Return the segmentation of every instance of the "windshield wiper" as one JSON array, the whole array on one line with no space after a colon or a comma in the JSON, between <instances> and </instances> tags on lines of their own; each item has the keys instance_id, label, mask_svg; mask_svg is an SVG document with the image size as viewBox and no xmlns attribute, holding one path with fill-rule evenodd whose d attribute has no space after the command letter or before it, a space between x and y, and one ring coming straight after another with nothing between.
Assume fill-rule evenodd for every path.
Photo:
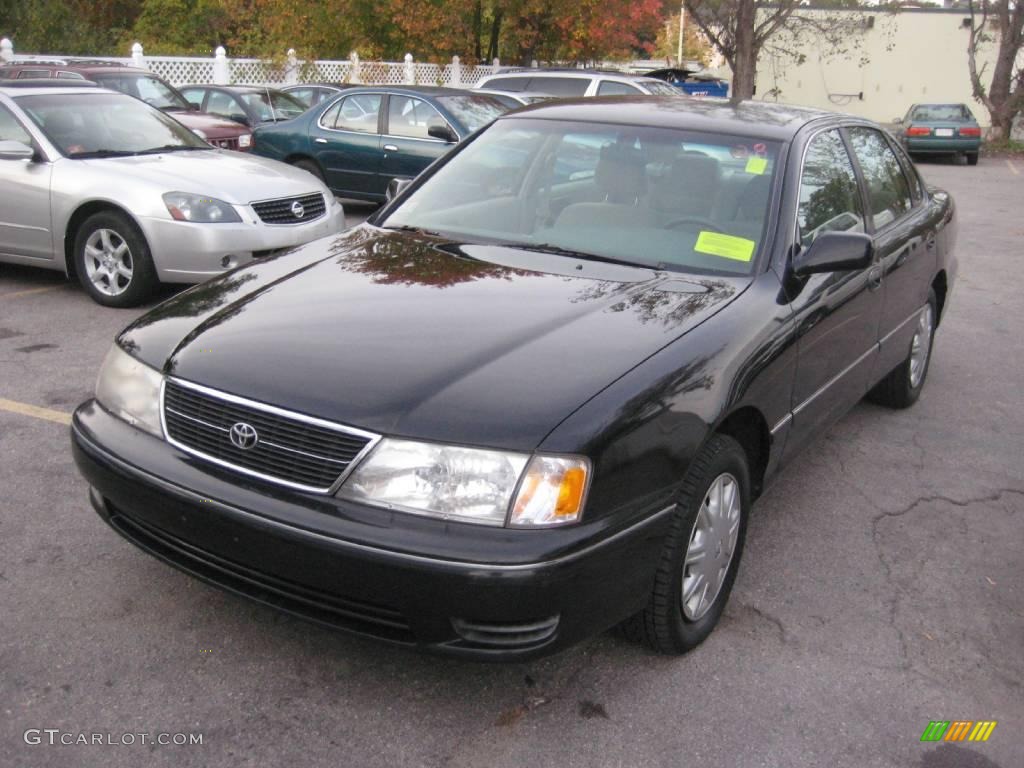
<instances>
[{"instance_id":1,"label":"windshield wiper","mask_svg":"<svg viewBox=\"0 0 1024 768\"><path fill-rule=\"evenodd\" d=\"M132 156L140 153L133 151L106 149L98 149L90 151L81 151L69 153L69 157L77 159L100 158L104 158Z\"/></svg>"},{"instance_id":2,"label":"windshield wiper","mask_svg":"<svg viewBox=\"0 0 1024 768\"><path fill-rule=\"evenodd\" d=\"M653 269L652 265L640 263L623 259L574 250L551 244L545 243L540 244L512 242L499 244L503 246L530 250L584 260L648 269Z\"/></svg>"},{"instance_id":3,"label":"windshield wiper","mask_svg":"<svg viewBox=\"0 0 1024 768\"><path fill-rule=\"evenodd\" d=\"M163 145L165 146L155 147L140 151L136 154L144 155L178 151L195 151L211 149L214 147L204 146L178 145Z\"/></svg>"},{"instance_id":4,"label":"windshield wiper","mask_svg":"<svg viewBox=\"0 0 1024 768\"><path fill-rule=\"evenodd\" d=\"M387 230L405 232L418 234L437 237L447 237L438 231L426 229L420 227L408 225L400 225L398 226L386 226L381 228Z\"/></svg>"}]
</instances>

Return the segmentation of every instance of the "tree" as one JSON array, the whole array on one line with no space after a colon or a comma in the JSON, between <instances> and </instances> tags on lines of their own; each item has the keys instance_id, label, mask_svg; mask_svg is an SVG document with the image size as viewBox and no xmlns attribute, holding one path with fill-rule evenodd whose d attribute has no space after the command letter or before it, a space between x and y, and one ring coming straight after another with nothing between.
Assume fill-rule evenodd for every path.
<instances>
[{"instance_id":1,"label":"tree","mask_svg":"<svg viewBox=\"0 0 1024 768\"><path fill-rule=\"evenodd\" d=\"M790 35L785 52L800 62L803 58L801 51L813 38L820 47L834 52L845 52L858 44L859 35L853 34L862 27L856 15L828 10L796 13L802 8L802 0L684 0L689 16L726 60L733 72L732 99L736 101L753 98L756 80L758 57L771 39L784 28ZM826 7L832 9L857 7L857 0L825 0Z\"/></svg>"},{"instance_id":2,"label":"tree","mask_svg":"<svg viewBox=\"0 0 1024 768\"><path fill-rule=\"evenodd\" d=\"M1024 2L1005 0L983 0L980 4L969 0L971 28L968 47L968 63L973 95L990 112L991 122L990 140L1005 140L1010 138L1014 119L1024 108L1024 68L1018 62L1024 49ZM984 44L993 42L989 31L993 26L998 32L998 46L991 81L986 92L982 81L985 65L979 67L977 61L979 50Z\"/></svg>"}]
</instances>

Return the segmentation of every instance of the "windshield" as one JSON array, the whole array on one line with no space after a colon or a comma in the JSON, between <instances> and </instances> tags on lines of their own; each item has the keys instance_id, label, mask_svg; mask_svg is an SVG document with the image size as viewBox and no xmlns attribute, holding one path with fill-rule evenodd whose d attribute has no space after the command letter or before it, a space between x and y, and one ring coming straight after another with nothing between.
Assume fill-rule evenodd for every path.
<instances>
[{"instance_id":1,"label":"windshield","mask_svg":"<svg viewBox=\"0 0 1024 768\"><path fill-rule=\"evenodd\" d=\"M682 93L680 89L664 81L652 79L646 79L639 82L643 87L653 95L669 95L678 96Z\"/></svg>"},{"instance_id":2,"label":"windshield","mask_svg":"<svg viewBox=\"0 0 1024 768\"><path fill-rule=\"evenodd\" d=\"M926 105L915 108L911 119L918 121L935 121L958 122L974 121L973 116L965 106L957 104L958 105Z\"/></svg>"},{"instance_id":3,"label":"windshield","mask_svg":"<svg viewBox=\"0 0 1024 768\"><path fill-rule=\"evenodd\" d=\"M499 120L437 171L380 224L385 227L422 229L465 242L492 242L683 272L749 274L763 238L779 143L693 131L524 118Z\"/></svg>"},{"instance_id":4,"label":"windshield","mask_svg":"<svg viewBox=\"0 0 1024 768\"><path fill-rule=\"evenodd\" d=\"M437 101L455 117L469 132L474 132L511 109L489 95L447 95L438 97Z\"/></svg>"},{"instance_id":5,"label":"windshield","mask_svg":"<svg viewBox=\"0 0 1024 768\"><path fill-rule=\"evenodd\" d=\"M122 92L139 99L159 109L188 110L190 104L173 88L154 76L129 74L102 74L94 76L94 80L101 86Z\"/></svg>"},{"instance_id":6,"label":"windshield","mask_svg":"<svg viewBox=\"0 0 1024 768\"><path fill-rule=\"evenodd\" d=\"M273 122L287 120L295 117L306 111L307 107L297 99L283 92L271 90L262 90L264 91L241 93L240 97L248 109L256 114L258 121L263 122Z\"/></svg>"},{"instance_id":7,"label":"windshield","mask_svg":"<svg viewBox=\"0 0 1024 768\"><path fill-rule=\"evenodd\" d=\"M77 158L127 155L160 151L176 151L212 148L173 118L125 94L93 92L84 94L40 95L17 97L18 103L51 142L67 157Z\"/></svg>"}]
</instances>

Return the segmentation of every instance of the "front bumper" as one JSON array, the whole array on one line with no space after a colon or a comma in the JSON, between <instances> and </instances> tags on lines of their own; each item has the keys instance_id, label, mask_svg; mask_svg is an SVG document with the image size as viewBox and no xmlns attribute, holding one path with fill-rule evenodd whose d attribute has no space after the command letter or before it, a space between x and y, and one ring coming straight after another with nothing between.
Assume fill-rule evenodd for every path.
<instances>
[{"instance_id":1,"label":"front bumper","mask_svg":"<svg viewBox=\"0 0 1024 768\"><path fill-rule=\"evenodd\" d=\"M337 200L332 199L326 213L314 221L302 224L268 225L261 222L251 210L236 206L243 218L243 222L222 224L204 224L178 221L168 218L142 217L136 218L149 245L159 278L162 282L181 283L196 283L205 281L227 270L247 263L260 255L297 246L341 232L345 227L344 209Z\"/></svg>"},{"instance_id":2,"label":"front bumper","mask_svg":"<svg viewBox=\"0 0 1024 768\"><path fill-rule=\"evenodd\" d=\"M322 624L379 639L482 660L519 660L548 654L605 629L641 609L647 600L672 507L653 513L616 529L607 522L550 531L514 531L389 514L327 497L282 490L213 467L127 425L91 401L78 408L72 426L73 453L79 469L91 485L90 496L97 513L121 535L162 560L216 586ZM489 546L494 554L489 559L481 549Z\"/></svg>"}]
</instances>

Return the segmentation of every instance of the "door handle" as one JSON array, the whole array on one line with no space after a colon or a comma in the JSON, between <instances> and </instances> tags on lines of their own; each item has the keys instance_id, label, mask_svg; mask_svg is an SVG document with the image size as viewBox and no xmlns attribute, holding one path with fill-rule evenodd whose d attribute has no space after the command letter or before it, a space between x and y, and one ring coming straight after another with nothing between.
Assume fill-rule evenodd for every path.
<instances>
[{"instance_id":1,"label":"door handle","mask_svg":"<svg viewBox=\"0 0 1024 768\"><path fill-rule=\"evenodd\" d=\"M398 152L398 147L394 145L390 144L385 144L383 147L384 151L389 152Z\"/></svg>"},{"instance_id":2,"label":"door handle","mask_svg":"<svg viewBox=\"0 0 1024 768\"><path fill-rule=\"evenodd\" d=\"M883 271L880 266L876 266L869 271L867 279L868 285L868 289L871 291L876 291L881 287L883 278Z\"/></svg>"},{"instance_id":3,"label":"door handle","mask_svg":"<svg viewBox=\"0 0 1024 768\"><path fill-rule=\"evenodd\" d=\"M317 137L313 140L317 143L323 144L327 144L328 142L326 139Z\"/></svg>"}]
</instances>

